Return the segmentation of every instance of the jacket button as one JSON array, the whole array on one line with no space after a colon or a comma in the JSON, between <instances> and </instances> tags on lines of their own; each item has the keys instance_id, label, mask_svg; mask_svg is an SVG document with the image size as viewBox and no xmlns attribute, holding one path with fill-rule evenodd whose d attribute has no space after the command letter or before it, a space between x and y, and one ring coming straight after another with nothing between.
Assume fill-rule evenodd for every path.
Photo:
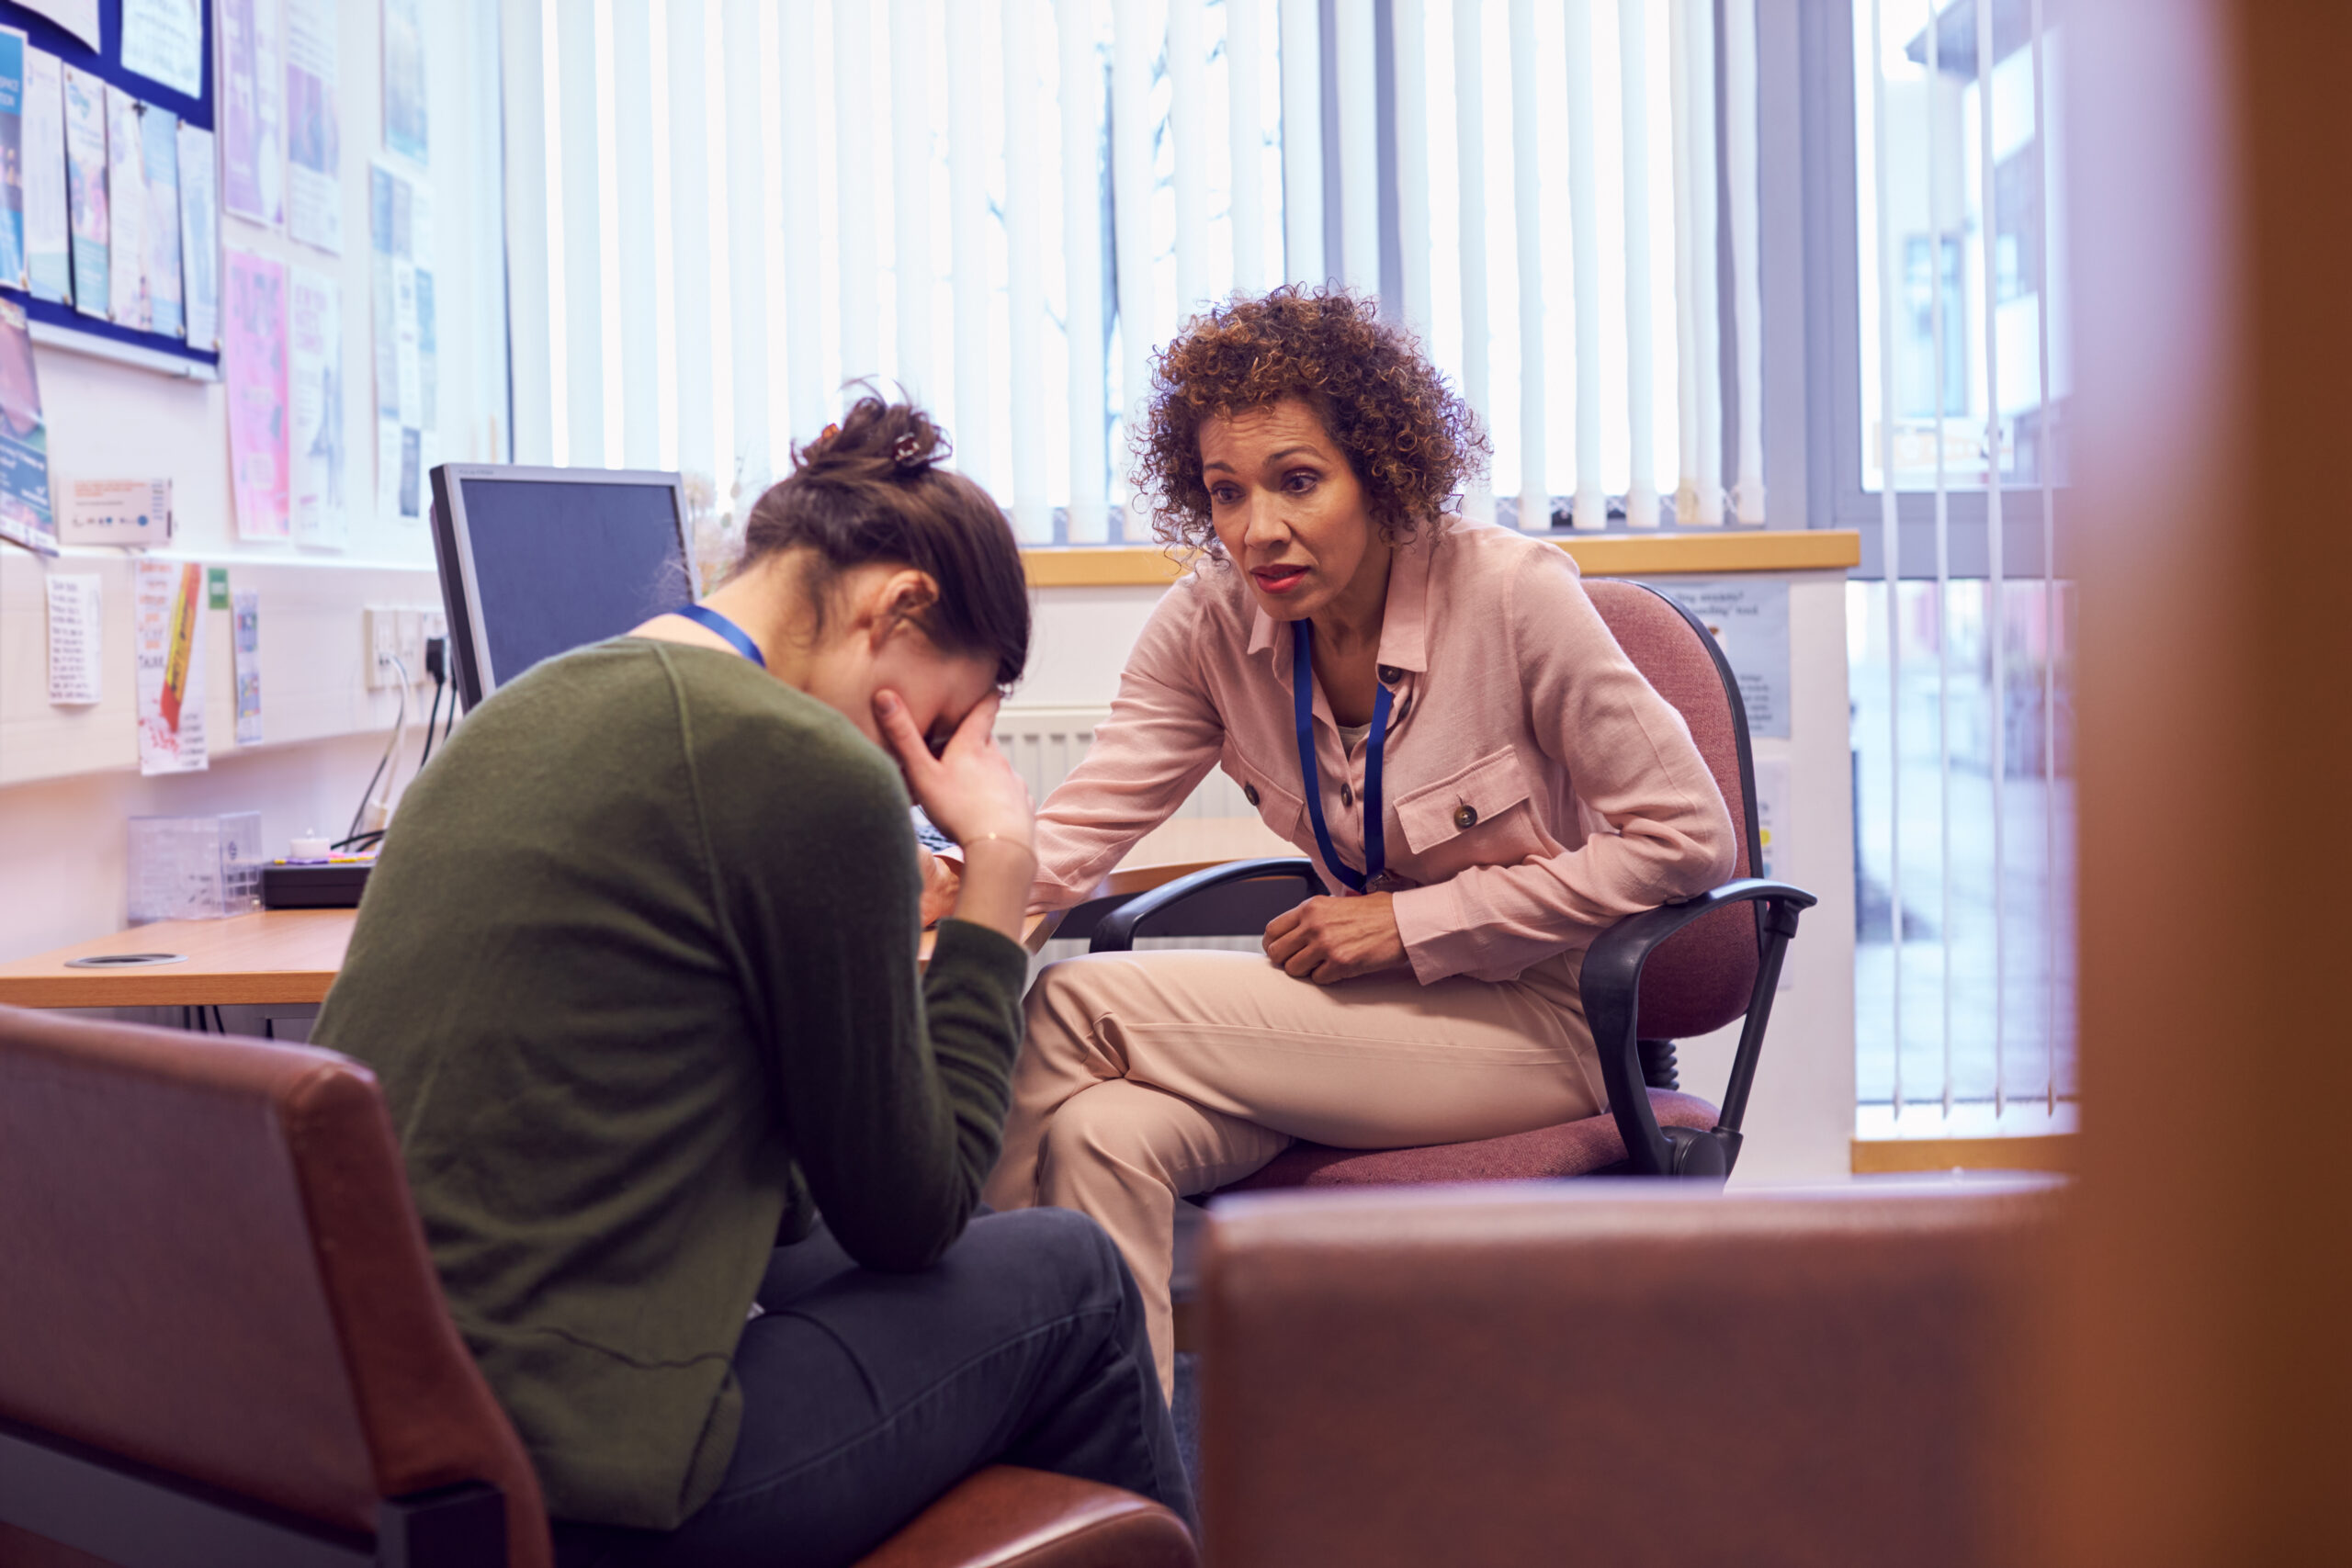
<instances>
[{"instance_id":1,"label":"jacket button","mask_svg":"<svg viewBox=\"0 0 2352 1568\"><path fill-rule=\"evenodd\" d=\"M1340 795L1343 806L1352 806L1353 800L1351 785L1343 782L1341 788Z\"/></svg>"},{"instance_id":2,"label":"jacket button","mask_svg":"<svg viewBox=\"0 0 2352 1568\"><path fill-rule=\"evenodd\" d=\"M1383 665L1379 667L1377 672L1379 681L1384 684L1394 685L1402 680L1404 672L1397 667Z\"/></svg>"},{"instance_id":3,"label":"jacket button","mask_svg":"<svg viewBox=\"0 0 2352 1568\"><path fill-rule=\"evenodd\" d=\"M1253 808L1259 807L1261 802L1260 794L1253 784L1245 784L1243 793L1247 801Z\"/></svg>"},{"instance_id":4,"label":"jacket button","mask_svg":"<svg viewBox=\"0 0 2352 1568\"><path fill-rule=\"evenodd\" d=\"M1458 807L1453 818L1455 827L1460 829L1466 829L1476 825L1478 819L1478 815L1476 807L1466 803Z\"/></svg>"}]
</instances>

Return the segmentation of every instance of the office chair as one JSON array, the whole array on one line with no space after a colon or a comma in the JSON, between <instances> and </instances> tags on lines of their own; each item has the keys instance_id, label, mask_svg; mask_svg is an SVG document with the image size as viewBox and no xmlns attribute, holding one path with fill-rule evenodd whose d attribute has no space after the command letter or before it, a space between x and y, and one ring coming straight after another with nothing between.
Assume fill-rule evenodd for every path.
<instances>
[{"instance_id":1,"label":"office chair","mask_svg":"<svg viewBox=\"0 0 2352 1568\"><path fill-rule=\"evenodd\" d=\"M1635 667L1683 716L1729 807L1738 840L1734 879L1692 899L1627 917L1604 931L1589 951L1582 971L1582 996L1610 1101L1609 1113L1551 1128L1464 1144L1371 1152L1297 1143L1263 1168L1223 1190L1574 1177L1604 1171L1723 1179L1739 1157L1744 1117L1787 946L1813 895L1753 874L1760 860L1747 723L1736 682L1712 634L1677 603L1643 583L1603 580L1585 585L1598 611ZM1243 861L1205 870L1131 898L1097 922L1090 948L1094 953L1128 951L1148 924L1182 919L1188 901L1287 883L1323 891L1312 860L1287 857ZM1709 1032L1744 1017L1745 1023L1720 1109L1679 1089L1674 1042Z\"/></svg>"},{"instance_id":2,"label":"office chair","mask_svg":"<svg viewBox=\"0 0 2352 1568\"><path fill-rule=\"evenodd\" d=\"M281 1568L548 1568L551 1537L533 1467L447 1314L376 1079L357 1064L330 1052L0 1009L0 1563L166 1568L232 1562ZM1160 1506L1116 1488L1003 1465L970 1476L868 1556L866 1567L1195 1568L1184 1526Z\"/></svg>"}]
</instances>

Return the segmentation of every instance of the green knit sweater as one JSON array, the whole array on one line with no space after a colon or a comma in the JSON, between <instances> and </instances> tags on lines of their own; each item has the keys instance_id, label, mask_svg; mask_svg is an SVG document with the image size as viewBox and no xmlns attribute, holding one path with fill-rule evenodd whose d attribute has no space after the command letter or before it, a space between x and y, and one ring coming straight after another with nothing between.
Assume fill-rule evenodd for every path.
<instances>
[{"instance_id":1,"label":"green knit sweater","mask_svg":"<svg viewBox=\"0 0 2352 1568\"><path fill-rule=\"evenodd\" d=\"M959 1236L998 1153L1026 964L1020 945L978 925L943 922L928 974L917 973L919 877L903 784L892 762L837 714L732 654L623 637L542 664L484 703L410 788L363 901L349 953L312 1036L378 1072L402 1145L412 1190L458 1326L532 1455L555 1517L651 1529L673 1529L714 1493L733 1451L742 1411L730 1360L773 1245L805 1235L819 1212L851 1256L874 1269L925 1268Z\"/></svg>"}]
</instances>

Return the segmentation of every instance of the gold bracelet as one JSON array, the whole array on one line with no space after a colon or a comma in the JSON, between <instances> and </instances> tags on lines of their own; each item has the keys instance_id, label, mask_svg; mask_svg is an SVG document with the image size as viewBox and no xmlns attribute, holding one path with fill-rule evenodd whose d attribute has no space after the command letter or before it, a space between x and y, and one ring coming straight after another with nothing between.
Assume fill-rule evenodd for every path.
<instances>
[{"instance_id":1,"label":"gold bracelet","mask_svg":"<svg viewBox=\"0 0 2352 1568\"><path fill-rule=\"evenodd\" d=\"M967 849L973 844L989 841L1001 841L1013 844L1024 850L1034 861L1036 857L1033 843L1014 840L1005 835L990 832L962 842L958 847Z\"/></svg>"}]
</instances>

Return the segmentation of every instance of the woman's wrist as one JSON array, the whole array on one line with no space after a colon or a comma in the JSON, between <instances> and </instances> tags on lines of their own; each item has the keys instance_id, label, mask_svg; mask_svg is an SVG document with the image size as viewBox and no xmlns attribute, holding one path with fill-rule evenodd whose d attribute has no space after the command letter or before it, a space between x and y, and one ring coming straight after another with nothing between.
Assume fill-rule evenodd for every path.
<instances>
[{"instance_id":1,"label":"woman's wrist","mask_svg":"<svg viewBox=\"0 0 2352 1568\"><path fill-rule=\"evenodd\" d=\"M954 918L989 927L1019 941L1037 862L1029 843L998 832L967 839L962 844L966 864L957 889Z\"/></svg>"}]
</instances>

